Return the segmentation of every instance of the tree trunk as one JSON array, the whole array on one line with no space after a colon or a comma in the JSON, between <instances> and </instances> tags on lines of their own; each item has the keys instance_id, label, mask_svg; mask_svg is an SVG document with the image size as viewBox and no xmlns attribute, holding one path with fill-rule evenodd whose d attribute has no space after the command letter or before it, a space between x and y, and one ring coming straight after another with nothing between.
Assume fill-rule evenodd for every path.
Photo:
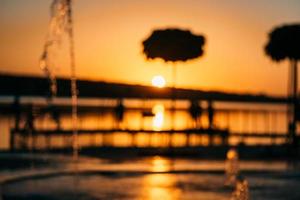
<instances>
[{"instance_id":1,"label":"tree trunk","mask_svg":"<svg viewBox=\"0 0 300 200\"><path fill-rule=\"evenodd\" d=\"M295 147L297 146L296 136L297 130L297 121L298 99L297 90L298 86L297 73L297 60L291 60L291 83L291 101L290 108L291 106L290 112L291 110L291 116L289 124L289 128L290 140L291 144Z\"/></svg>"},{"instance_id":2,"label":"tree trunk","mask_svg":"<svg viewBox=\"0 0 300 200\"><path fill-rule=\"evenodd\" d=\"M172 67L172 95L171 116L171 128L173 131L175 124L175 116L176 100L176 86L177 70L175 62Z\"/></svg>"},{"instance_id":3,"label":"tree trunk","mask_svg":"<svg viewBox=\"0 0 300 200\"><path fill-rule=\"evenodd\" d=\"M176 103L175 105L176 99L176 93L175 95L176 89L175 91L176 83L176 65L177 64L173 63L172 70L172 80L171 97L171 108L170 112L171 122L170 120L171 126L171 131L170 136L169 143L168 145L171 151L171 155L173 150L172 149L173 143L172 139L173 137L173 133L175 125L175 111Z\"/></svg>"}]
</instances>

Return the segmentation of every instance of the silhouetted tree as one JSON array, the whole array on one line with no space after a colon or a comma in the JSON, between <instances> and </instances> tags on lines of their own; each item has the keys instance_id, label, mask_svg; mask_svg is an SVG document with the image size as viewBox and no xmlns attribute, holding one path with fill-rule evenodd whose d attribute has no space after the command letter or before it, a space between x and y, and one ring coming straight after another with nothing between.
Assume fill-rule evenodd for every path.
<instances>
[{"instance_id":1,"label":"silhouetted tree","mask_svg":"<svg viewBox=\"0 0 300 200\"><path fill-rule=\"evenodd\" d=\"M148 59L160 58L167 62L185 61L197 58L203 55L204 51L203 50L203 46L205 42L204 36L200 35L195 35L188 30L183 30L174 28L172 29L168 29L154 30L150 36L145 40L143 41L144 53ZM174 79L173 82L174 85Z\"/></svg>"},{"instance_id":2,"label":"silhouetted tree","mask_svg":"<svg viewBox=\"0 0 300 200\"><path fill-rule=\"evenodd\" d=\"M161 58L166 62L170 61L172 62L181 61L185 61L199 57L203 55L203 46L205 42L204 36L200 35L196 35L192 34L189 30L183 30L173 28L175 29L154 30L150 36L144 42L143 40L144 52L149 59Z\"/></svg>"},{"instance_id":3,"label":"silhouetted tree","mask_svg":"<svg viewBox=\"0 0 300 200\"><path fill-rule=\"evenodd\" d=\"M297 142L295 141L296 137L296 125L298 108L297 95L297 63L300 58L300 24L292 24L290 25L285 25L277 27L270 32L269 36L269 40L265 48L266 54L271 57L273 61L279 62L283 60L287 59L291 62L290 79L290 83L289 94L292 98L291 110L293 112L291 121L289 124L289 131L292 137L293 143L296 144Z\"/></svg>"},{"instance_id":4,"label":"silhouetted tree","mask_svg":"<svg viewBox=\"0 0 300 200\"><path fill-rule=\"evenodd\" d=\"M144 47L143 51L147 58L150 59L160 58L167 62L185 61L197 58L203 55L204 51L203 52L203 47L205 43L205 38L201 35L196 35L192 33L188 30L183 30L175 28L164 29L154 30L150 36L145 40L143 42L143 47ZM175 96L174 92L176 75L176 69L173 64L173 89L172 95L174 99L174 95ZM174 109L174 104L172 109Z\"/></svg>"}]
</instances>

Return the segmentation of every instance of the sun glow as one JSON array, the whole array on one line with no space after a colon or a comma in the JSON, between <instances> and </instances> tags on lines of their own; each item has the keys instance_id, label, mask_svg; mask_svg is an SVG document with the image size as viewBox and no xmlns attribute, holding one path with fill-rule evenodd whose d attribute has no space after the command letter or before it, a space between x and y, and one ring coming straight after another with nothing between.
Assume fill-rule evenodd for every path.
<instances>
[{"instance_id":1,"label":"sun glow","mask_svg":"<svg viewBox=\"0 0 300 200\"><path fill-rule=\"evenodd\" d=\"M153 77L152 80L152 85L159 88L163 88L165 86L166 82L163 76L159 75L157 75Z\"/></svg>"}]
</instances>

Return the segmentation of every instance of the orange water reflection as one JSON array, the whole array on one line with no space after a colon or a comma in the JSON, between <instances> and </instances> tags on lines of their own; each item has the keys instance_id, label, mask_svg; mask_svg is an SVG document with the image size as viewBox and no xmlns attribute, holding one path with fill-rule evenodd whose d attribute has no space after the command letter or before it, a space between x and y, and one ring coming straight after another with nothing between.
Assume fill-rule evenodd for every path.
<instances>
[{"instance_id":1,"label":"orange water reflection","mask_svg":"<svg viewBox=\"0 0 300 200\"><path fill-rule=\"evenodd\" d=\"M151 163L151 169L149 169L153 172L166 172L171 170L173 165L173 162L169 159L164 158L159 156L156 156L152 158Z\"/></svg>"},{"instance_id":2,"label":"orange water reflection","mask_svg":"<svg viewBox=\"0 0 300 200\"><path fill-rule=\"evenodd\" d=\"M167 147L171 142L173 147L196 146L208 146L210 141L208 135L190 134L178 133L170 134L158 132L150 133L140 132L135 134L120 132L116 132L109 134L103 134L100 132L97 134L86 134L78 136L80 147L92 146L99 147L103 146L124 147ZM222 129L228 128L230 132L235 133L243 132L248 133L284 133L287 129L286 114L281 106L262 106L231 104L218 105L220 109L238 108L243 109L247 108L256 109L277 110L278 114L271 117L264 112L255 112L251 114L250 112L238 112L226 113L222 111L216 111L215 119L216 127ZM152 109L154 116L148 117L144 117L138 109L142 101L127 100L125 102L127 107L132 109L126 110L121 128L131 130L167 130L171 129L171 121L170 102L161 100L151 101L146 101L142 108ZM116 120L113 113L100 109L93 112L80 112L78 118L78 128L84 130L109 130L116 127ZM71 147L72 143L72 139L67 135L56 134L50 136L35 136L36 146L37 149ZM176 103L179 109L174 112L175 118L174 129L190 129L194 127L193 120L187 111L189 105L188 102L179 102ZM233 146L242 142L248 145L262 145L274 143L278 145L285 143L285 138L245 138L232 136L228 138L229 144ZM0 148L9 148L10 128L14 126L14 117L2 115L0 118L0 130L3 132L0 140ZM40 117L35 120L35 125L37 129L55 129L55 123L47 116ZM61 118L61 129L66 130L71 129L71 119L70 115L66 113L62 113ZM16 147L24 146L24 140L22 135L15 135ZM205 112L201 119L202 126L206 129L208 121ZM215 137L212 142L217 145L221 143L221 138ZM98 105L98 102L82 102L82 105ZM108 106L112 106L113 104L102 102L101 105ZM32 138L28 138L28 145L32 144ZM64 106L64 102L60 102Z\"/></svg>"},{"instance_id":3,"label":"orange water reflection","mask_svg":"<svg viewBox=\"0 0 300 200\"><path fill-rule=\"evenodd\" d=\"M153 107L152 111L154 114L153 120L152 123L153 130L161 130L163 126L164 122L164 108L163 104L157 104Z\"/></svg>"},{"instance_id":4,"label":"orange water reflection","mask_svg":"<svg viewBox=\"0 0 300 200\"><path fill-rule=\"evenodd\" d=\"M180 198L181 190L176 187L177 179L175 175L173 174L158 173L154 174L146 175L143 181L142 198L140 199L153 200L175 200ZM151 159L151 171L156 172L166 172L171 170L173 165L172 161L159 156L156 156Z\"/></svg>"},{"instance_id":5,"label":"orange water reflection","mask_svg":"<svg viewBox=\"0 0 300 200\"><path fill-rule=\"evenodd\" d=\"M180 199L180 195L181 193L180 189L176 188L176 178L174 175L166 174L151 174L153 175L149 175L145 176L143 183L144 185L142 192L143 199L150 200L173 200Z\"/></svg>"}]
</instances>

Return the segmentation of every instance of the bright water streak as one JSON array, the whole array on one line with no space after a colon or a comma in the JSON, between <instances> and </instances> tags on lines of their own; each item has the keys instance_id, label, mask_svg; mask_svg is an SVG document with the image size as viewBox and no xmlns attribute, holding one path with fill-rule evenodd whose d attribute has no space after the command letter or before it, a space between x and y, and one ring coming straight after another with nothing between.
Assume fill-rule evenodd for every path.
<instances>
[{"instance_id":1,"label":"bright water streak","mask_svg":"<svg viewBox=\"0 0 300 200\"><path fill-rule=\"evenodd\" d=\"M230 132L269 133L285 133L287 129L286 124L286 114L283 106L279 105L223 104L216 104L216 110L215 120L218 128L229 128ZM128 129L150 129L159 130L170 129L171 120L169 107L171 102L158 100L145 102L138 100L124 100L125 106L124 120L121 123L121 128ZM85 112L79 113L78 120L78 129L111 129L116 127L117 122L114 117L114 112L102 110L100 106L111 107L116 106L116 101L109 99L96 99L84 100L80 99L79 105L83 107L89 105L99 106L91 112ZM14 116L9 114L3 115L0 112L0 149L9 149L9 134L10 128L13 128L14 122ZM168 135L164 134L152 134L138 133L136 136L137 142L137 146L143 147L149 145L155 147L167 145ZM193 120L187 110L189 102L183 101L176 104L185 110L177 110L175 113L175 129L193 128ZM128 133L115 133L108 138L113 146L130 146L132 136ZM79 136L80 146L87 146L92 140L94 145L101 145L103 140L101 134L97 134L93 136L88 134ZM36 129L55 129L55 124L47 114L36 119L35 123ZM282 138L272 139L267 138L249 139L245 138L244 142L249 145L258 144L269 144L274 141L277 145L286 141ZM246 112L229 112L217 111L224 108L256 109L275 110L275 115L268 115L267 112L258 112L254 113ZM60 120L62 129L72 129L72 118L70 113L61 113ZM190 140L190 145L194 146L198 145L207 146L208 138L204 136L191 135ZM20 98L21 104L29 104L34 103L38 105L45 105L45 99L33 98ZM68 144L63 141L66 137L62 136L52 136L51 140L53 147L59 147ZM174 134L174 140L175 146L181 146L185 145L187 139L185 134ZM152 117L143 117L140 110L137 109L143 106L146 109L152 109L156 114ZM70 105L70 99L60 99L54 98L54 104L63 105ZM239 137L229 137L229 144L233 145L237 144L241 141ZM201 118L202 126L207 126L207 117L205 112ZM44 137L38 137L37 140L41 147L44 145ZM20 127L24 126L25 114L21 118ZM3 103L8 102L13 102L13 99L0 99Z\"/></svg>"},{"instance_id":2,"label":"bright water streak","mask_svg":"<svg viewBox=\"0 0 300 200\"><path fill-rule=\"evenodd\" d=\"M73 25L72 10L72 0L53 0L51 7L51 17L49 27L49 29L43 51L40 61L40 67L48 78L50 83L50 91L51 93L49 103L52 103L52 97L56 95L57 91L56 77L53 72L54 64L55 59L51 57L55 50L55 47L59 44L64 33L68 34L69 40L69 50L71 74L71 88L72 110L72 118L73 140L73 151L74 159L77 159L79 146L78 147L77 126L77 95L76 72L75 64L74 41Z\"/></svg>"}]
</instances>

